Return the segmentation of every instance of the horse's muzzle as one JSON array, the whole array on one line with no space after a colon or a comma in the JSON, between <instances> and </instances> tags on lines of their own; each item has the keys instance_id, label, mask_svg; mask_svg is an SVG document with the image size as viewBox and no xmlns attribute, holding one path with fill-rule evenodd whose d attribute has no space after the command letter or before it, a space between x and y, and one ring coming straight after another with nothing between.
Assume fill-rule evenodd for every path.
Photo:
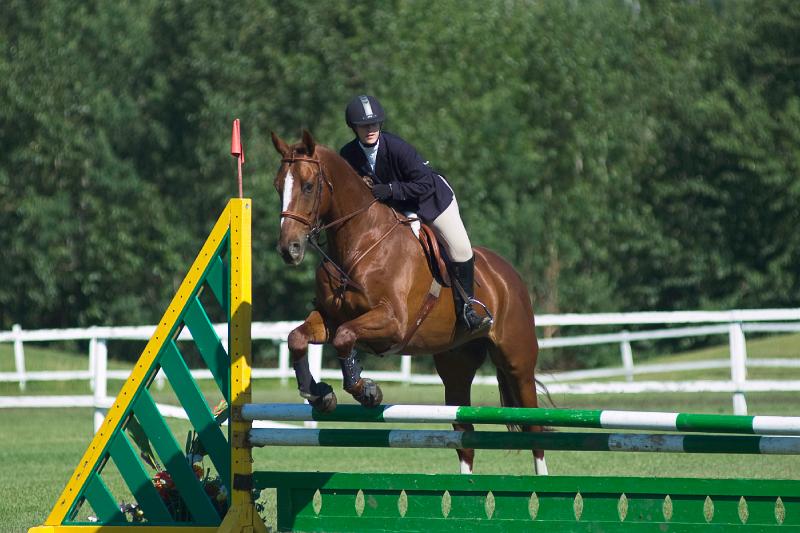
<instances>
[{"instance_id":1,"label":"horse's muzzle","mask_svg":"<svg viewBox=\"0 0 800 533\"><path fill-rule=\"evenodd\" d=\"M291 241L286 244L281 244L278 249L285 263L292 265L298 265L303 260L306 246L304 242L299 241Z\"/></svg>"}]
</instances>

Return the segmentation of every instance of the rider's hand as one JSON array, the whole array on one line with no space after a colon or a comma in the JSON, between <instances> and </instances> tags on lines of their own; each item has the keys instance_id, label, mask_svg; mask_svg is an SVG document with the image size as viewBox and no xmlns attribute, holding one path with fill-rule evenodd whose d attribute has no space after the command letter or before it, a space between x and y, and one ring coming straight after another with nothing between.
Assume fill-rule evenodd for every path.
<instances>
[{"instance_id":1,"label":"rider's hand","mask_svg":"<svg viewBox=\"0 0 800 533\"><path fill-rule=\"evenodd\" d=\"M372 189L372 193L375 198L382 201L389 200L392 196L392 189L390 184L375 184Z\"/></svg>"}]
</instances>

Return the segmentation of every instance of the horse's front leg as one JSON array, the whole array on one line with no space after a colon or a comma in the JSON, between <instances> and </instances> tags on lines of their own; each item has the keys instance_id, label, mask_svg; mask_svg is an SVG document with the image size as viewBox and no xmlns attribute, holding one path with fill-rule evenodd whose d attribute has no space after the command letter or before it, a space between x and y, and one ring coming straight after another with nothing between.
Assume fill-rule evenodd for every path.
<instances>
[{"instance_id":1,"label":"horse's front leg","mask_svg":"<svg viewBox=\"0 0 800 533\"><path fill-rule=\"evenodd\" d=\"M323 382L317 383L311 374L307 355L309 343L318 344L325 343L329 336L327 327L320 313L314 309L308 316L303 324L291 331L288 337L288 344L300 394L304 398L315 408L324 412L329 412L335 410L337 404L336 397L331 387Z\"/></svg>"},{"instance_id":2,"label":"horse's front leg","mask_svg":"<svg viewBox=\"0 0 800 533\"><path fill-rule=\"evenodd\" d=\"M332 343L336 348L343 374L343 388L365 407L374 407L380 404L383 398L381 389L373 380L361 377L361 366L356 358L355 345L357 341L384 340L396 341L399 336L399 324L393 313L386 307L380 306L338 327Z\"/></svg>"}]
</instances>

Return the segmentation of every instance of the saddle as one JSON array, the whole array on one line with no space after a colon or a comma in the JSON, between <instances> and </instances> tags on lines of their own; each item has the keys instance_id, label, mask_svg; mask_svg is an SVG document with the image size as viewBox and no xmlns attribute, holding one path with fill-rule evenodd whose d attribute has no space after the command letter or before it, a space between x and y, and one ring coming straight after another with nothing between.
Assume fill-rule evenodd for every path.
<instances>
[{"instance_id":1,"label":"saddle","mask_svg":"<svg viewBox=\"0 0 800 533\"><path fill-rule=\"evenodd\" d=\"M447 259L440 247L436 237L431 228L422 222L420 225L419 240L421 244L433 276L442 286L451 287L451 281L447 266Z\"/></svg>"}]
</instances>

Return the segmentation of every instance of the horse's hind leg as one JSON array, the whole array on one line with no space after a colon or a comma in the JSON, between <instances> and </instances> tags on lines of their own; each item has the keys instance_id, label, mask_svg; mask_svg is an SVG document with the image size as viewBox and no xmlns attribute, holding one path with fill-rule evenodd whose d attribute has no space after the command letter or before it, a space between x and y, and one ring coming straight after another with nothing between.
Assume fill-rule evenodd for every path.
<instances>
[{"instance_id":1,"label":"horse's hind leg","mask_svg":"<svg viewBox=\"0 0 800 533\"><path fill-rule=\"evenodd\" d=\"M445 404L449 406L471 406L471 386L474 376L486 357L486 340L480 339L467 344L451 351L434 354L434 360L436 369L443 382L445 390ZM474 449L456 449L460 463L460 470L462 474L471 474L473 470L474 458ZM475 427L471 424L462 424L454 423L453 428L458 431L473 431Z\"/></svg>"},{"instance_id":2,"label":"horse's hind leg","mask_svg":"<svg viewBox=\"0 0 800 533\"><path fill-rule=\"evenodd\" d=\"M500 345L490 345L488 350L491 358L497 369L497 376L502 406L510 407L524 407L533 408L538 407L538 402L534 372L538 348L535 335L531 330L530 335L516 335L508 338ZM535 472L540 475L548 475L543 449L533 449ZM527 432L542 431L542 426L522 425L522 430Z\"/></svg>"}]
</instances>

